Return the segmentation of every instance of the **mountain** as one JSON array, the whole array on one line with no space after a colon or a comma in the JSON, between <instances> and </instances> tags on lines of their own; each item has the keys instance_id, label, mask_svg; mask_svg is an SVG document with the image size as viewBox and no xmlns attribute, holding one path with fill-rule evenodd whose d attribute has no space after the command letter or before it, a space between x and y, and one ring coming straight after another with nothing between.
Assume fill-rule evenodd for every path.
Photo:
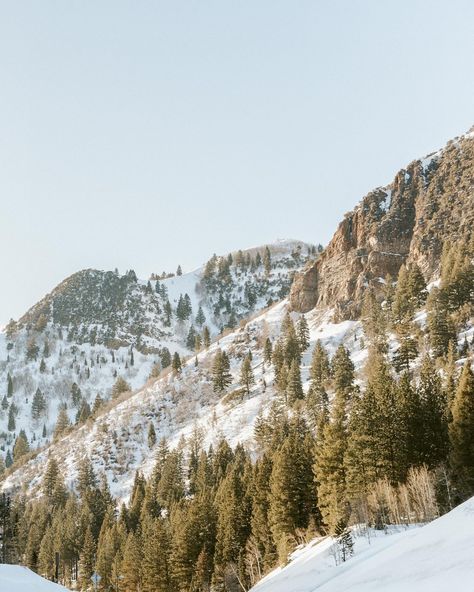
<instances>
[{"instance_id":1,"label":"mountain","mask_svg":"<svg viewBox=\"0 0 474 592\"><path fill-rule=\"evenodd\" d=\"M272 572L253 588L250 592L314 592L337 592L348 589L352 592L377 592L382 589L387 592L443 592L452 587L458 590L468 590L473 571L472 562L472 547L474 543L474 497L455 509L425 526L406 529L370 532L370 540L362 534L355 538L355 554L347 562L335 566L331 550L334 540L329 538L323 540L317 539L294 553L293 558L286 567Z\"/></svg>"},{"instance_id":2,"label":"mountain","mask_svg":"<svg viewBox=\"0 0 474 592\"><path fill-rule=\"evenodd\" d=\"M0 409L0 447L11 451L16 435L23 429L28 435L33 449L51 440L60 409L66 407L70 423L75 423L82 412L84 420L93 407L98 394L103 402L111 397L112 388L118 377L123 378L132 390L144 385L152 373L156 376L170 364L174 351L184 358L191 356L195 350L195 335L200 340L207 329L211 339L282 298L288 293L294 272L318 254L316 248L299 241L284 240L271 245L253 248L220 257L214 256L199 269L180 275L165 274L160 279L140 280L132 270L123 275L111 271L83 270L66 279L27 312L15 323L11 322L0 338L0 396L3 400ZM268 249L268 261L265 268L265 254Z\"/></svg>"},{"instance_id":3,"label":"mountain","mask_svg":"<svg viewBox=\"0 0 474 592\"><path fill-rule=\"evenodd\" d=\"M474 208L474 197L472 189L474 174L474 130L466 134L449 142L444 148L423 158L415 160L397 173L392 183L369 192L352 212L346 215L321 257L296 278L291 290L290 301L293 309L304 313L315 307L332 307L337 319L357 318L360 313L363 294L368 285L380 292L388 275L395 280L402 264L417 263L428 282L438 278L443 245L458 242L466 244L473 240Z\"/></svg>"},{"instance_id":4,"label":"mountain","mask_svg":"<svg viewBox=\"0 0 474 592\"><path fill-rule=\"evenodd\" d=\"M354 582L373 586L399 550L411 579L415 570L409 556L429 561L419 548L445 535L434 525L416 529L474 495L474 456L472 452L474 377L472 370L474 339L474 245L470 223L474 212L473 136L470 132L430 157L413 162L389 187L373 191L344 219L325 251L291 242L210 259L198 272L140 282L136 276L83 272L60 287L5 331L2 370L7 392L2 422L19 422L2 435L6 458L15 462L1 474L1 489L15 496L9 553L44 575L52 572L52 549L63 544L62 580L74 587L81 580L88 582L93 568L101 575L104 589L123 576L127 591L160 583L160 592L169 589L236 592L257 585L256 590L306 590L321 574L320 585L349 587L345 576L353 566ZM47 416L38 401L24 400L40 384L58 384L46 398L57 428L48 423L45 437L37 435ZM99 386L105 399L84 414ZM362 559L374 580L362 580ZM333 554L343 565L328 571ZM371 546L358 536L361 531L371 535ZM136 390L119 386L122 377ZM390 571L394 583L403 570ZM388 536L378 532L406 531ZM354 538L356 557L350 558Z\"/></svg>"}]
</instances>

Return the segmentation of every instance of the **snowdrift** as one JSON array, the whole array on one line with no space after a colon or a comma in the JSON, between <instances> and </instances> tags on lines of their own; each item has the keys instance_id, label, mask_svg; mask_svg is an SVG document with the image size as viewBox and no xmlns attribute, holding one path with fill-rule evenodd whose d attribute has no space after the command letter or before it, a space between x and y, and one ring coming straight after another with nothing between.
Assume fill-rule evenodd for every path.
<instances>
[{"instance_id":1,"label":"snowdrift","mask_svg":"<svg viewBox=\"0 0 474 592\"><path fill-rule=\"evenodd\" d=\"M68 592L67 588L49 581L39 576L27 568L22 566L14 565L0 564L0 592Z\"/></svg>"},{"instance_id":2,"label":"snowdrift","mask_svg":"<svg viewBox=\"0 0 474 592\"><path fill-rule=\"evenodd\" d=\"M292 561L284 568L273 571L254 587L251 592L340 592L344 590L355 592L443 592L450 589L459 590L472 589L474 575L474 497L428 525L389 535L380 534L368 543L367 539L356 538L355 555L345 563L335 566L329 551L331 540L315 541L293 555Z\"/></svg>"}]
</instances>

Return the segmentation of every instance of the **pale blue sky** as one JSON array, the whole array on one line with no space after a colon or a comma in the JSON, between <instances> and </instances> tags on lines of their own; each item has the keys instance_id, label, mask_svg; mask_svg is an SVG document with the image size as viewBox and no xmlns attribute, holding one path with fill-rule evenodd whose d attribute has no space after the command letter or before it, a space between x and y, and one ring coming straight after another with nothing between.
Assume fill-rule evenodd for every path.
<instances>
[{"instance_id":1,"label":"pale blue sky","mask_svg":"<svg viewBox=\"0 0 474 592\"><path fill-rule=\"evenodd\" d=\"M373 187L390 181L398 168L467 130L474 122L474 2L470 0L222 1L0 0L0 262L3 280L0 292L0 322L19 315L64 277L83 267L134 269L141 276L182 265L185 270L195 267L212 255L285 237L327 243L342 215Z\"/></svg>"}]
</instances>

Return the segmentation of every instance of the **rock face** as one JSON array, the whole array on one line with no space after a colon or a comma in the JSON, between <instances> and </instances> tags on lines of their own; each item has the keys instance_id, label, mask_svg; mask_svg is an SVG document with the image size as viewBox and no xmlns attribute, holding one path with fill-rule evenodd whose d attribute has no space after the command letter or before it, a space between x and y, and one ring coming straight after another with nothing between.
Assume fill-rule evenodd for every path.
<instances>
[{"instance_id":1,"label":"rock face","mask_svg":"<svg viewBox=\"0 0 474 592\"><path fill-rule=\"evenodd\" d=\"M356 318L360 312L363 294L368 285L380 290L388 274L395 280L402 263L417 262L428 282L438 274L442 250L445 242L473 241L474 207L474 130L464 136L449 142L445 148L423 159L416 160L397 173L391 185L371 191L353 211L347 214L320 258L295 277L290 295L290 304L295 311L306 312L316 307L334 307L336 320Z\"/></svg>"}]
</instances>

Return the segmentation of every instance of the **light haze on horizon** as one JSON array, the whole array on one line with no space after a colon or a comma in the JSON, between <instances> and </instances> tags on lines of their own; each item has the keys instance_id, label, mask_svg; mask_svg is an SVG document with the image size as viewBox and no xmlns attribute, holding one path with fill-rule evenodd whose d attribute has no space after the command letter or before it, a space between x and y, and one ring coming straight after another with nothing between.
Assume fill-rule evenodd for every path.
<instances>
[{"instance_id":1,"label":"light haze on horizon","mask_svg":"<svg viewBox=\"0 0 474 592\"><path fill-rule=\"evenodd\" d=\"M474 3L469 0L419 0L261 1L219 2L142 1L60 2L1 2L0 37L0 262L3 280L0 295L0 324L20 315L65 277L82 268L133 270L141 277L182 266L185 271L198 267L212 255L288 237L326 245L342 216L373 188L390 182L398 169L468 130L474 122Z\"/></svg>"}]
</instances>

